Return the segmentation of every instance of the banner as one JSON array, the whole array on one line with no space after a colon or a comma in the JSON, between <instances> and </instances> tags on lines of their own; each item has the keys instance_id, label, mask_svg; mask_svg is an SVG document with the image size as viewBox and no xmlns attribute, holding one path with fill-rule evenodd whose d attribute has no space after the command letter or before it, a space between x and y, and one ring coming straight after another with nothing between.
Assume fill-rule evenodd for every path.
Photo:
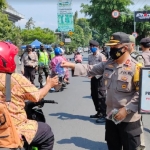
<instances>
[{"instance_id":1,"label":"banner","mask_svg":"<svg viewBox=\"0 0 150 150\"><path fill-rule=\"evenodd\" d=\"M135 11L135 15L134 13L135 17L135 22L143 22L150 21L150 11Z\"/></svg>"},{"instance_id":2,"label":"banner","mask_svg":"<svg viewBox=\"0 0 150 150\"><path fill-rule=\"evenodd\" d=\"M150 68L141 68L140 75L140 80L139 95L139 101L140 99L139 106L139 113L142 114L149 114L150 112Z\"/></svg>"},{"instance_id":3,"label":"banner","mask_svg":"<svg viewBox=\"0 0 150 150\"><path fill-rule=\"evenodd\" d=\"M72 5L72 0L58 0L57 9L59 10L57 10L58 26L58 31L63 32L74 31L74 24L73 20Z\"/></svg>"}]
</instances>

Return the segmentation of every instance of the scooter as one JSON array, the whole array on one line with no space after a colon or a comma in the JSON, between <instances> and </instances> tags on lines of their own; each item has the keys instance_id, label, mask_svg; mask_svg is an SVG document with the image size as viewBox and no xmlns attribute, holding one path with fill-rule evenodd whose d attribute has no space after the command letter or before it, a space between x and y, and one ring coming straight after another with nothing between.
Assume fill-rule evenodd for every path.
<instances>
[{"instance_id":1,"label":"scooter","mask_svg":"<svg viewBox=\"0 0 150 150\"><path fill-rule=\"evenodd\" d=\"M53 100L43 100L45 99L41 100L41 101L36 103L29 101L26 102L25 109L27 116L27 118L31 120L35 120L39 122L46 122L46 121L45 117L41 108L43 107L45 103L59 104ZM24 146L24 150L38 150L38 148L33 145L28 145L26 141L25 140Z\"/></svg>"}]
</instances>

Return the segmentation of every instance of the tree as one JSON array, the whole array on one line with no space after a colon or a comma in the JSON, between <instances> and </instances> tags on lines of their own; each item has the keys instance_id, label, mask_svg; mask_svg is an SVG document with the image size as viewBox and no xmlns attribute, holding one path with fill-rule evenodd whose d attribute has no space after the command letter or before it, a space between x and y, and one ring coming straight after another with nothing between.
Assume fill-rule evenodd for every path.
<instances>
[{"instance_id":1,"label":"tree","mask_svg":"<svg viewBox=\"0 0 150 150\"><path fill-rule=\"evenodd\" d=\"M12 24L13 26L12 22L9 21L7 15L4 14L0 12L0 40L6 40L11 39L12 35L11 37L12 29Z\"/></svg>"},{"instance_id":2,"label":"tree","mask_svg":"<svg viewBox=\"0 0 150 150\"><path fill-rule=\"evenodd\" d=\"M133 29L133 13L126 7L133 3L132 0L95 0L91 0L91 5L80 4L83 9L82 8L81 12L86 13L84 14L90 16L89 22L92 29L97 31L101 34L102 38L105 34L105 38L108 38L112 32L122 31L123 32L130 32L131 34L131 29ZM113 10L115 10L116 8L119 12L123 12L119 18L115 19L111 16ZM129 15L126 14L131 14Z\"/></svg>"},{"instance_id":3,"label":"tree","mask_svg":"<svg viewBox=\"0 0 150 150\"><path fill-rule=\"evenodd\" d=\"M7 7L7 5L6 0L0 0L0 11L1 11Z\"/></svg>"},{"instance_id":4,"label":"tree","mask_svg":"<svg viewBox=\"0 0 150 150\"><path fill-rule=\"evenodd\" d=\"M77 18L76 24L80 26L83 30L84 36L84 46L88 46L89 44L89 40L93 39L92 38L92 32L90 28L89 23L86 18L79 18L78 20Z\"/></svg>"},{"instance_id":5,"label":"tree","mask_svg":"<svg viewBox=\"0 0 150 150\"><path fill-rule=\"evenodd\" d=\"M34 25L35 21L34 23L32 16L27 22L25 26L25 28L29 30L35 27L35 23Z\"/></svg>"},{"instance_id":6,"label":"tree","mask_svg":"<svg viewBox=\"0 0 150 150\"><path fill-rule=\"evenodd\" d=\"M136 27L136 32L138 33L137 42L138 44L139 42L142 38L148 37L146 36L150 36L150 23L148 22L137 22ZM144 11L150 11L150 6L146 5L145 4L144 8L140 8L139 10L142 11L146 10Z\"/></svg>"},{"instance_id":7,"label":"tree","mask_svg":"<svg viewBox=\"0 0 150 150\"><path fill-rule=\"evenodd\" d=\"M51 29L45 28L43 29L39 27L35 27L34 29L29 29L31 30L25 29L23 29L21 34L23 39L23 44L29 44L35 40L36 39L37 39L43 43L46 44L50 44L54 42L55 42L56 38L56 36L53 31L49 30Z\"/></svg>"},{"instance_id":8,"label":"tree","mask_svg":"<svg viewBox=\"0 0 150 150\"><path fill-rule=\"evenodd\" d=\"M73 17L74 23L75 25L78 18L78 12L76 11Z\"/></svg>"}]
</instances>

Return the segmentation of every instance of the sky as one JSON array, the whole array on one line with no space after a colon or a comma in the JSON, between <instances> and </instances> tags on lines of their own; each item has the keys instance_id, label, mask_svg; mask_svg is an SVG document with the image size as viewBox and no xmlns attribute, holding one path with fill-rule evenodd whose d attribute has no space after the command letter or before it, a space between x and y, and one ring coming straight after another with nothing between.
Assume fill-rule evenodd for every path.
<instances>
[{"instance_id":1,"label":"sky","mask_svg":"<svg viewBox=\"0 0 150 150\"><path fill-rule=\"evenodd\" d=\"M58 0L7 0L8 4L9 4L18 12L24 16L24 19L21 20L16 23L16 25L22 27L20 28L24 28L27 21L32 17L35 22L35 26L39 26L42 28L48 28L54 31L58 27L57 20L57 4ZM86 17L85 16L85 15L80 13L81 7L81 3L88 4L90 4L90 0L72 0L72 9L73 13L76 11L78 11L78 18ZM144 5L150 5L150 0L134 0L134 5L133 5L129 7L132 11L136 11L139 8L143 8Z\"/></svg>"}]
</instances>

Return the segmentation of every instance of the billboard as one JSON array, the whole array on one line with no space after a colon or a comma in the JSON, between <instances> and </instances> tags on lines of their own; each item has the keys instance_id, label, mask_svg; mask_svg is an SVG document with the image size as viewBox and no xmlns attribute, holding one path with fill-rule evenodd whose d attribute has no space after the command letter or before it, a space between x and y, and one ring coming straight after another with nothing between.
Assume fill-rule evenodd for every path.
<instances>
[{"instance_id":1,"label":"billboard","mask_svg":"<svg viewBox=\"0 0 150 150\"><path fill-rule=\"evenodd\" d=\"M150 11L135 11L135 15L134 13L135 17L135 22L143 22L150 21Z\"/></svg>"},{"instance_id":2,"label":"billboard","mask_svg":"<svg viewBox=\"0 0 150 150\"><path fill-rule=\"evenodd\" d=\"M139 113L142 114L150 114L150 87L149 89L150 85L150 68L141 68L140 75L140 81L139 96Z\"/></svg>"},{"instance_id":3,"label":"billboard","mask_svg":"<svg viewBox=\"0 0 150 150\"><path fill-rule=\"evenodd\" d=\"M58 31L63 32L74 31L74 24L73 20L72 5L72 0L58 0L57 8L57 12L58 26Z\"/></svg>"}]
</instances>

